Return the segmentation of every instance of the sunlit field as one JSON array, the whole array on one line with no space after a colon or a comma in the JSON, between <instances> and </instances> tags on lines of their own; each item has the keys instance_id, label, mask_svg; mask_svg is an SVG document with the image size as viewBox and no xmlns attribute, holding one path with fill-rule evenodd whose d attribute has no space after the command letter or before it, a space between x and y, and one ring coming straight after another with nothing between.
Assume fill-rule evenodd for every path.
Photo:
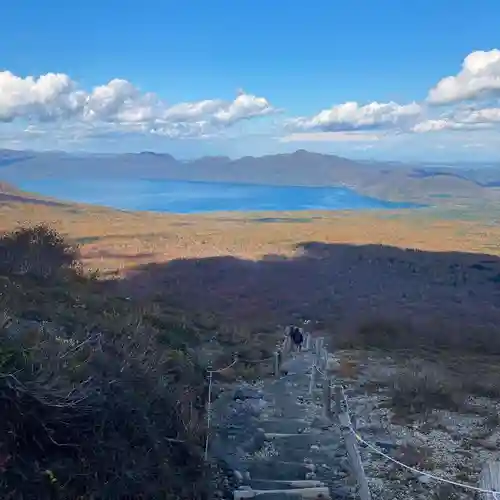
<instances>
[{"instance_id":1,"label":"sunlit field","mask_svg":"<svg viewBox=\"0 0 500 500\"><path fill-rule=\"evenodd\" d=\"M168 261L180 258L186 259L219 256L231 256L258 261L267 255L291 256L295 254L297 245L306 242L365 244L379 244L433 251L459 251L500 255L500 227L477 215L470 217L445 213L441 218L439 210L340 212L301 212L248 214L220 213L208 215L180 215L124 212L83 205L63 206L46 206L27 203L8 203L0 205L0 230L10 230L17 226L45 222L75 241L80 247L83 260L86 266L93 269L99 268L103 273L122 272L142 264Z\"/></svg>"}]
</instances>

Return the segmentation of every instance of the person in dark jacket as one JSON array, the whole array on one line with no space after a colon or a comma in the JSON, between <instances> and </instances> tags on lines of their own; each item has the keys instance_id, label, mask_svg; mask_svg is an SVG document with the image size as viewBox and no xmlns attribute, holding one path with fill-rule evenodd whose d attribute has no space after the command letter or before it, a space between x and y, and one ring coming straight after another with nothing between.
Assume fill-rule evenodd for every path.
<instances>
[{"instance_id":1,"label":"person in dark jacket","mask_svg":"<svg viewBox=\"0 0 500 500\"><path fill-rule=\"evenodd\" d=\"M299 327L292 327L291 335L293 343L298 351L301 351L303 340L303 335Z\"/></svg>"}]
</instances>

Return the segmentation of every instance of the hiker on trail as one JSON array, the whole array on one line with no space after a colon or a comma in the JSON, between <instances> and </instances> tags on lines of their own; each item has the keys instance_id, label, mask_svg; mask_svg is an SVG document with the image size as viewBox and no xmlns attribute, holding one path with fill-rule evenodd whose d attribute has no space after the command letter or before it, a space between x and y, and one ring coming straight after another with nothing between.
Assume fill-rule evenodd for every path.
<instances>
[{"instance_id":1,"label":"hiker on trail","mask_svg":"<svg viewBox=\"0 0 500 500\"><path fill-rule=\"evenodd\" d=\"M295 346L298 351L301 351L303 340L303 335L299 327L292 327L291 334L292 340Z\"/></svg>"}]
</instances>

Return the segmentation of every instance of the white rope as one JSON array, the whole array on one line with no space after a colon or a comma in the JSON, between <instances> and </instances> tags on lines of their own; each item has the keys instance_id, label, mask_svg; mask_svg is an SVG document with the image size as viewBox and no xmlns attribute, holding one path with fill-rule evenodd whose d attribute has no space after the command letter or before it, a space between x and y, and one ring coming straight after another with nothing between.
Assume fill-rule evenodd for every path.
<instances>
[{"instance_id":1,"label":"white rope","mask_svg":"<svg viewBox=\"0 0 500 500\"><path fill-rule=\"evenodd\" d=\"M204 457L205 461L207 461L208 457L209 441L212 416L212 399L213 377L213 373L220 373L236 365L240 359L236 355L234 361L230 364L224 367L217 370L207 369L208 379L208 385L207 408L207 425L205 442ZM272 355L271 357L258 360L240 360L249 363L253 362L255 363L259 363L267 361L274 358Z\"/></svg>"},{"instance_id":2,"label":"white rope","mask_svg":"<svg viewBox=\"0 0 500 500\"><path fill-rule=\"evenodd\" d=\"M205 461L209 460L208 459L209 440L210 434L212 411L212 396L213 378L213 374L222 372L228 369L233 366L238 362L238 358L236 356L233 362L227 366L216 370L207 369L208 377L208 385L207 408L207 425L205 442L204 457Z\"/></svg>"},{"instance_id":3,"label":"white rope","mask_svg":"<svg viewBox=\"0 0 500 500\"><path fill-rule=\"evenodd\" d=\"M407 465L402 462L395 459L367 441L362 438L350 424L348 428L357 440L373 452L406 470L410 471L418 475L424 476L439 482L481 493L492 495L495 500L499 500L500 491L496 491L478 487L444 478L418 469ZM238 361L238 357L235 357L234 361L227 366L216 370L207 370L208 376L208 389L207 412L207 429L205 445L205 460L208 460L209 434L211 424L212 396L213 374L222 372L235 365ZM311 373L311 379L314 379L314 371L317 371L324 376L326 374L317 366L314 358ZM252 361L248 360L242 360L246 362L263 362L274 358L272 357L264 359ZM334 386L329 387L334 388Z\"/></svg>"},{"instance_id":4,"label":"white rope","mask_svg":"<svg viewBox=\"0 0 500 500\"><path fill-rule=\"evenodd\" d=\"M480 493L492 495L494 500L500 500L500 491L496 491L478 487L444 478L415 468L407 465L395 459L367 441L362 438L350 424L349 426L349 430L359 442L375 453L383 457L401 467L418 475L424 476L436 481L448 484ZM313 362L311 373L316 370L317 371L324 376L326 374ZM334 388L335 386L331 384L330 388Z\"/></svg>"},{"instance_id":5,"label":"white rope","mask_svg":"<svg viewBox=\"0 0 500 500\"><path fill-rule=\"evenodd\" d=\"M221 368L217 370L208 370L208 372L212 374L215 373L220 373L230 368L235 365L238 361L238 357L235 357L234 361L232 363L225 367Z\"/></svg>"},{"instance_id":6,"label":"white rope","mask_svg":"<svg viewBox=\"0 0 500 500\"><path fill-rule=\"evenodd\" d=\"M427 472L422 471L407 465L393 458L389 455L383 452L375 446L367 442L350 426L348 427L358 441L374 452L383 457L405 469L417 474L422 475L434 480L478 492L493 495L494 499L498 499L497 495L500 495L500 491L494 491L458 482L437 476Z\"/></svg>"}]
</instances>

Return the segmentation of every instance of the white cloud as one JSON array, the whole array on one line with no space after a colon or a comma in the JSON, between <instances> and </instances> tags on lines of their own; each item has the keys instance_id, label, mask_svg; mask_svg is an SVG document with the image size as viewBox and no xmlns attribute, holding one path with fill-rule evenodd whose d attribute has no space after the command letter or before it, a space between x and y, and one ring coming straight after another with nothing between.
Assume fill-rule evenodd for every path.
<instances>
[{"instance_id":1,"label":"white cloud","mask_svg":"<svg viewBox=\"0 0 500 500\"><path fill-rule=\"evenodd\" d=\"M79 110L84 103L85 95L75 89L74 82L66 75L62 74L48 73L37 78L30 76L23 78L17 76L8 71L2 71L0 75L0 121L10 121L21 117L46 121L69 117Z\"/></svg>"},{"instance_id":2,"label":"white cloud","mask_svg":"<svg viewBox=\"0 0 500 500\"><path fill-rule=\"evenodd\" d=\"M492 143L500 130L500 49L473 52L466 57L456 74L442 79L429 91L426 101L401 104L393 101L360 103L353 100L337 104L313 114L284 120L277 114L275 120L266 120L264 129L257 118L280 112L264 97L256 96L239 89L233 99L207 99L191 102L167 102L156 94L143 91L129 81L117 78L92 88L83 88L66 74L50 73L39 76L19 76L7 71L0 71L0 140L20 140L27 144L52 143L63 149L65 143L123 142L123 138L163 145L166 139L212 139L204 142L204 146L218 140L230 142L242 137L266 137L270 144L295 142L316 143L314 147L328 147L328 143L335 142L337 147L364 147L371 144L378 149L408 140L422 143L429 140L421 134L436 132L441 142L449 139L451 143L462 143L460 138L474 131L474 139L470 143ZM483 136L489 136L488 141L483 141Z\"/></svg>"},{"instance_id":3,"label":"white cloud","mask_svg":"<svg viewBox=\"0 0 500 500\"><path fill-rule=\"evenodd\" d=\"M474 125L454 121L454 120L446 118L442 119L436 119L426 120L419 123L415 125L412 129L413 132L418 133L436 132L440 131L449 130L468 130L476 128Z\"/></svg>"},{"instance_id":4,"label":"white cloud","mask_svg":"<svg viewBox=\"0 0 500 500\"><path fill-rule=\"evenodd\" d=\"M476 51L469 54L463 61L461 70L456 76L448 76L440 80L436 86L430 90L427 99L429 103L438 105L455 103L460 101L477 99L492 96L500 96L500 50L494 49L489 51Z\"/></svg>"},{"instance_id":5,"label":"white cloud","mask_svg":"<svg viewBox=\"0 0 500 500\"><path fill-rule=\"evenodd\" d=\"M301 133L294 133L280 138L280 142L368 142L380 140L380 136L376 134L363 133L357 132L305 132Z\"/></svg>"},{"instance_id":6,"label":"white cloud","mask_svg":"<svg viewBox=\"0 0 500 500\"><path fill-rule=\"evenodd\" d=\"M8 71L2 71L0 75L0 121L9 122L20 119L35 123L55 122L64 120L73 124L79 124L83 130L92 130L99 125L111 132L105 125L113 124L121 130L125 128L137 132L148 132L178 138L214 134L241 121L270 114L275 111L267 99L244 93L240 91L235 99L231 101L216 99L170 105L152 93L144 93L127 80L114 79L89 91L81 89L68 75L51 73L38 77L28 76L23 78L15 75Z\"/></svg>"},{"instance_id":7,"label":"white cloud","mask_svg":"<svg viewBox=\"0 0 500 500\"><path fill-rule=\"evenodd\" d=\"M478 124L495 124L500 123L500 108L485 108L477 110L473 110L461 118L463 123Z\"/></svg>"},{"instance_id":8,"label":"white cloud","mask_svg":"<svg viewBox=\"0 0 500 500\"><path fill-rule=\"evenodd\" d=\"M500 108L485 108L481 109L455 110L448 116L444 116L439 118L426 120L416 124L412 129L413 132L420 133L444 131L446 130L455 131L470 130L468 131L491 129L500 124Z\"/></svg>"},{"instance_id":9,"label":"white cloud","mask_svg":"<svg viewBox=\"0 0 500 500\"><path fill-rule=\"evenodd\" d=\"M394 102L384 103L373 102L362 106L356 102L347 102L324 110L311 117L301 117L290 120L288 126L291 130L338 132L374 130L405 127L410 123L414 122L422 110L420 105L414 102L406 105L400 105Z\"/></svg>"}]
</instances>

